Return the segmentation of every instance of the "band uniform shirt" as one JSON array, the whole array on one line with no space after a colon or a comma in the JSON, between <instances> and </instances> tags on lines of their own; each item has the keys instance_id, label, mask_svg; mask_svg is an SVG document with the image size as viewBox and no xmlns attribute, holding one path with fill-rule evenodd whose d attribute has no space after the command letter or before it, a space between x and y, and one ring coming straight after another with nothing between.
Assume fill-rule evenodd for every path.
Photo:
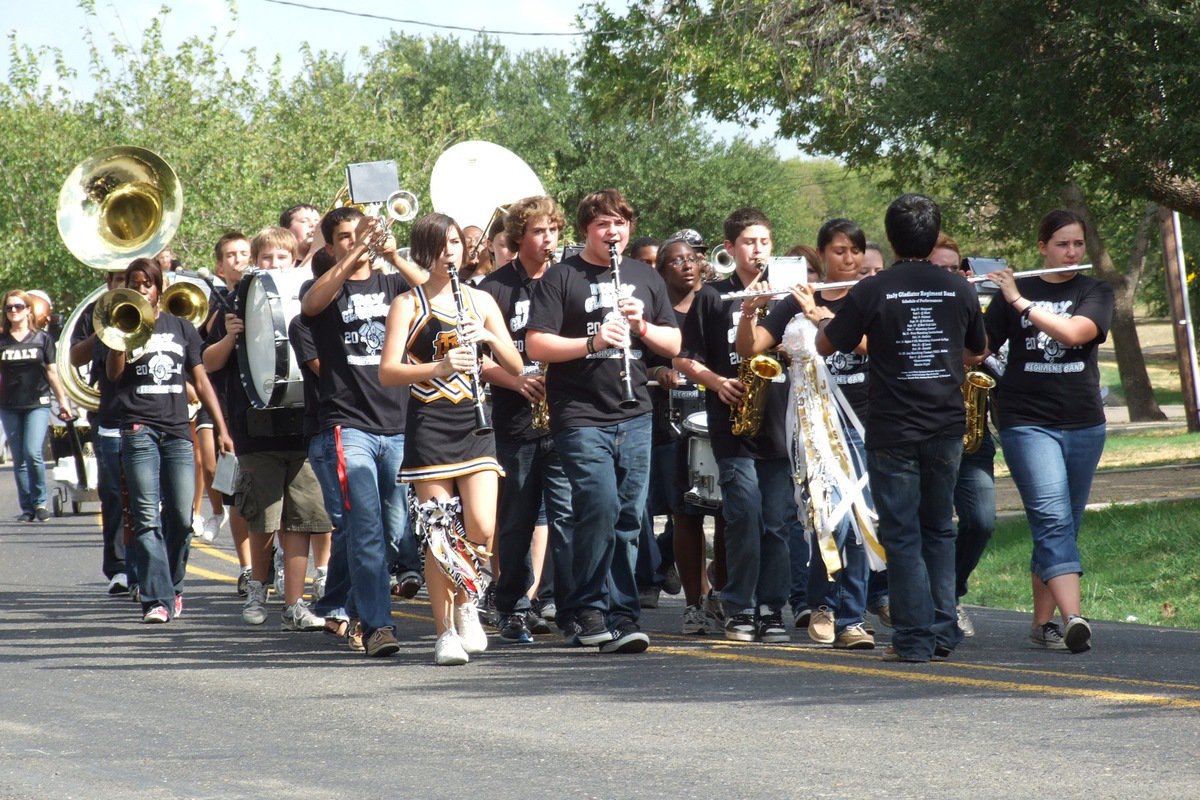
<instances>
[{"instance_id":1,"label":"band uniform shirt","mask_svg":"<svg viewBox=\"0 0 1200 800\"><path fill-rule=\"evenodd\" d=\"M392 299L409 290L409 286L400 274L386 274L374 270L364 280L346 280L333 301L315 317L306 317L311 327L321 365L319 422L321 431L339 425L377 435L387 436L404 433L409 391L405 388L387 389L379 382L379 366L386 333L387 317Z\"/></svg>"},{"instance_id":2,"label":"band uniform shirt","mask_svg":"<svg viewBox=\"0 0 1200 800\"><path fill-rule=\"evenodd\" d=\"M995 403L998 427L1039 426L1072 429L1096 426L1106 421L1099 388L1098 346L1107 339L1114 307L1114 296L1110 284L1077 273L1070 281L1050 283L1036 276L1017 279L1018 292L1034 307L1061 317L1082 316L1094 322L1100 331L1092 341L1072 348L1061 344L1037 328L998 295L991 303L985 316L989 347L997 351L1006 341L1009 345L1007 365L997 387Z\"/></svg>"},{"instance_id":3,"label":"band uniform shirt","mask_svg":"<svg viewBox=\"0 0 1200 800\"><path fill-rule=\"evenodd\" d=\"M612 346L582 358L550 364L547 374L547 388L552 430L556 432L569 427L606 427L652 411L643 356L648 348L635 334L631 334L629 356L632 387L637 406L626 409L620 408L621 392L622 350ZM595 334L609 314L617 314L611 268L589 264L579 254L558 263L537 283L533 293L527 330L541 331L569 338L583 338ZM648 323L674 328L676 324L664 281L658 273L640 261L623 257L619 266L622 279L622 292L641 300L644 307L643 316Z\"/></svg>"},{"instance_id":4,"label":"band uniform shirt","mask_svg":"<svg viewBox=\"0 0 1200 800\"><path fill-rule=\"evenodd\" d=\"M319 389L319 376L309 365L310 360L319 359L310 323L302 314L296 314L290 322L288 328L289 344L296 357L303 384L303 393L304 411L302 429L302 437L306 445L320 431L318 411L320 398Z\"/></svg>"},{"instance_id":5,"label":"band uniform shirt","mask_svg":"<svg viewBox=\"0 0 1200 800\"><path fill-rule=\"evenodd\" d=\"M125 367L115 386L115 412L123 428L142 423L170 437L191 439L187 392L185 386L192 369L201 363L201 340L193 324L165 312L158 314L153 333L144 346L127 355Z\"/></svg>"},{"instance_id":6,"label":"band uniform shirt","mask_svg":"<svg viewBox=\"0 0 1200 800\"><path fill-rule=\"evenodd\" d=\"M832 381L838 386L860 421L865 421L868 409L869 357L865 354L839 351L823 358ZM796 316L803 313L799 302L790 294L783 298L760 324L764 329L768 330L777 342L781 342L788 324ZM815 297L816 305L830 309L836 315L845 304L847 295L829 301L819 294Z\"/></svg>"},{"instance_id":7,"label":"band uniform shirt","mask_svg":"<svg viewBox=\"0 0 1200 800\"><path fill-rule=\"evenodd\" d=\"M911 444L939 437L962 437L966 427L961 385L964 378L963 351L982 352L986 343L980 304L975 291L961 274L948 272L925 261L902 261L851 288L839 313L823 329L836 350L852 350L867 335L870 374L865 445L869 450Z\"/></svg>"},{"instance_id":8,"label":"band uniform shirt","mask_svg":"<svg viewBox=\"0 0 1200 800\"><path fill-rule=\"evenodd\" d=\"M30 331L24 340L18 341L9 332L0 335L0 407L15 410L26 410L48 406L50 402L50 387L47 376L47 367L55 362L55 342L45 331Z\"/></svg>"},{"instance_id":9,"label":"band uniform shirt","mask_svg":"<svg viewBox=\"0 0 1200 800\"><path fill-rule=\"evenodd\" d=\"M720 300L720 294L744 290L744 286L735 272L727 278L703 286L694 299L685 323L681 356L701 362L709 369L725 378L738 378L741 360L736 351L736 334L741 315L740 302ZM731 406L723 402L716 391L705 391L705 398L711 444L715 458L743 457L761 459L787 458L786 410L789 397L789 387L786 369L778 380L772 381L768 387L762 423L756 437L736 436L731 431Z\"/></svg>"},{"instance_id":10,"label":"band uniform shirt","mask_svg":"<svg viewBox=\"0 0 1200 800\"><path fill-rule=\"evenodd\" d=\"M675 387L668 389L662 386L650 387L653 412L652 441L654 445L668 444L676 441L680 438L679 427L693 413L703 412L705 400L699 387L680 374L681 383ZM648 374L653 374L655 369L662 367L673 369L671 359L649 351L645 359ZM686 313L674 310L677 325L682 329L686 322Z\"/></svg>"},{"instance_id":11,"label":"band uniform shirt","mask_svg":"<svg viewBox=\"0 0 1200 800\"><path fill-rule=\"evenodd\" d=\"M228 431L238 455L262 452L305 451L299 427L290 421L290 412L282 409L258 409L253 407L242 380L238 353L239 341L221 371L221 384L225 389L221 403ZM225 315L218 315L213 321L205 348L212 346L223 339L227 334ZM274 417L280 421L279 428L281 435L265 436L252 433L252 426L263 421L268 417ZM272 431L277 426L271 424Z\"/></svg>"},{"instance_id":12,"label":"band uniform shirt","mask_svg":"<svg viewBox=\"0 0 1200 800\"><path fill-rule=\"evenodd\" d=\"M528 357L525 350L525 341L533 292L538 281L531 278L517 258L483 278L478 287L492 296L508 326L509 333L517 350L521 354L526 374L536 373L538 368ZM497 441L532 441L548 434L532 429L532 411L530 402L518 392L492 384L492 422ZM544 279L554 266L543 275Z\"/></svg>"}]
</instances>

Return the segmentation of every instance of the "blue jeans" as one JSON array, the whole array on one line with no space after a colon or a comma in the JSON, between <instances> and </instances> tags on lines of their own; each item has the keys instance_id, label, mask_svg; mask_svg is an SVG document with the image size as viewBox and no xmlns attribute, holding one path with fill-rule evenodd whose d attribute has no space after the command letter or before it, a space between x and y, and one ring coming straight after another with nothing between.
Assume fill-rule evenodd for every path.
<instances>
[{"instance_id":1,"label":"blue jeans","mask_svg":"<svg viewBox=\"0 0 1200 800\"><path fill-rule=\"evenodd\" d=\"M102 534L103 548L102 567L105 577L110 578L119 573L125 573L130 585L136 582L132 561L127 562L124 535L123 516L124 512L121 491L121 438L112 436L102 436L97 432L93 437L94 450L96 454L98 471L97 489L101 507Z\"/></svg>"},{"instance_id":2,"label":"blue jeans","mask_svg":"<svg viewBox=\"0 0 1200 800\"><path fill-rule=\"evenodd\" d=\"M975 453L963 455L954 492L954 503L958 524L955 552L956 598L961 598L967 594L969 577L978 564L995 529L996 514L994 469L995 443L990 433L985 431L982 444Z\"/></svg>"},{"instance_id":3,"label":"blue jeans","mask_svg":"<svg viewBox=\"0 0 1200 800\"><path fill-rule=\"evenodd\" d=\"M953 491L962 454L962 437L938 437L908 445L868 450L867 457L871 489L879 517L879 536L887 556L891 615L894 628L892 643L902 658L929 660L937 646L952 650L961 642L962 634L957 625L954 591L954 562Z\"/></svg>"},{"instance_id":4,"label":"blue jeans","mask_svg":"<svg viewBox=\"0 0 1200 800\"><path fill-rule=\"evenodd\" d=\"M414 534L409 523L406 485L397 483L397 475L403 458L404 434L380 435L338 426L321 432L313 440L322 450L322 468L327 474L331 468L336 476L340 466L345 475L346 487L336 478L331 483L321 482L326 491L332 489L333 501L341 510L340 529L345 532L342 541L350 584L346 604L355 610L362 623L365 636L370 636L377 628L392 627L389 575L389 549L398 553L399 562L405 570L418 570L420 564Z\"/></svg>"},{"instance_id":5,"label":"blue jeans","mask_svg":"<svg viewBox=\"0 0 1200 800\"><path fill-rule=\"evenodd\" d=\"M1102 424L1089 428L1065 430L1056 428L1026 426L1004 429L1000 434L1005 457L1024 505L1033 540L1031 571L1044 582L1060 575L1083 572L1077 545L1077 539L1095 470L1104 447L1107 426Z\"/></svg>"},{"instance_id":6,"label":"blue jeans","mask_svg":"<svg viewBox=\"0 0 1200 800\"><path fill-rule=\"evenodd\" d=\"M526 611L531 607L526 594L534 582L530 551L533 529L537 523L540 510L544 504L549 530L549 553L557 573L568 576L571 566L569 544L570 538L571 488L553 439L549 435L528 441L497 441L497 458L505 472L500 503L497 541L500 575L497 581L496 608L502 614Z\"/></svg>"},{"instance_id":7,"label":"blue jeans","mask_svg":"<svg viewBox=\"0 0 1200 800\"><path fill-rule=\"evenodd\" d=\"M560 628L580 609L593 608L604 612L611 628L626 620L636 622L640 616L635 575L637 546L647 495L651 442L651 415L647 413L610 426L564 428L553 435L571 489L573 502L570 530L570 569L564 574L556 571L556 593L563 598L558 618ZM561 608L568 612L565 620Z\"/></svg>"},{"instance_id":8,"label":"blue jeans","mask_svg":"<svg viewBox=\"0 0 1200 800\"><path fill-rule=\"evenodd\" d=\"M327 442L322 432L310 439L308 450L309 462L321 487L324 505L332 524L331 551L327 569L325 593L314 605L314 612L319 616L346 620L357 615L350 601L351 582L348 562L341 493L336 488L339 482L336 461L329 461L326 457L326 447L332 448L332 430Z\"/></svg>"},{"instance_id":9,"label":"blue jeans","mask_svg":"<svg viewBox=\"0 0 1200 800\"><path fill-rule=\"evenodd\" d=\"M797 517L791 469L788 458L758 460L745 457L730 457L717 460L726 526L725 542L726 548L727 582L721 590L722 603L727 614L753 612L760 605L768 606L773 611L781 610L788 597L790 566L787 538L791 524Z\"/></svg>"},{"instance_id":10,"label":"blue jeans","mask_svg":"<svg viewBox=\"0 0 1200 800\"><path fill-rule=\"evenodd\" d=\"M160 604L172 612L175 595L181 593L186 572L192 529L195 472L192 440L168 436L144 424L122 427L120 443L120 456L128 489L134 539L134 563L140 589L143 613Z\"/></svg>"},{"instance_id":11,"label":"blue jeans","mask_svg":"<svg viewBox=\"0 0 1200 800\"><path fill-rule=\"evenodd\" d=\"M0 423L4 428L13 459L13 470L17 486L19 503L21 511L32 515L38 507L45 508L47 504L47 488L43 452L49 419L50 410L47 406L29 409L0 409Z\"/></svg>"}]
</instances>

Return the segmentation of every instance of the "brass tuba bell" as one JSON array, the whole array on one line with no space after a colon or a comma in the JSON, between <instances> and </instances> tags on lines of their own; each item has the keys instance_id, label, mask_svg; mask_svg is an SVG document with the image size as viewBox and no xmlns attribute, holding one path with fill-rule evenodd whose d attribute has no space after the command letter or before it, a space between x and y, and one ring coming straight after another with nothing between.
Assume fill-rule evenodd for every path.
<instances>
[{"instance_id":1,"label":"brass tuba bell","mask_svg":"<svg viewBox=\"0 0 1200 800\"><path fill-rule=\"evenodd\" d=\"M74 168L60 190L57 208L58 229L63 242L74 256L91 267L111 271L124 270L132 260L141 257L152 258L168 244L178 229L182 214L183 201L182 188L174 171L168 163L152 151L132 146L103 148L91 154Z\"/></svg>"},{"instance_id":2,"label":"brass tuba bell","mask_svg":"<svg viewBox=\"0 0 1200 800\"><path fill-rule=\"evenodd\" d=\"M93 314L93 326L100 341L112 350L129 353L145 345L153 333L155 325L154 307L138 292L127 288L117 288L105 293L97 300Z\"/></svg>"}]
</instances>

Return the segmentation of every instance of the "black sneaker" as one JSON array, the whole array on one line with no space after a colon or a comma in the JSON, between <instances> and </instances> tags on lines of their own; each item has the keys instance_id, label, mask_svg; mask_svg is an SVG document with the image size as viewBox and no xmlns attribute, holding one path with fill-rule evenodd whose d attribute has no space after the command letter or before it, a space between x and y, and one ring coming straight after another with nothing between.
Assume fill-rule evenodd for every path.
<instances>
[{"instance_id":1,"label":"black sneaker","mask_svg":"<svg viewBox=\"0 0 1200 800\"><path fill-rule=\"evenodd\" d=\"M526 614L522 612L516 612L506 616L504 626L499 630L502 641L510 643L532 643L533 639L526 622Z\"/></svg>"},{"instance_id":2,"label":"black sneaker","mask_svg":"<svg viewBox=\"0 0 1200 800\"><path fill-rule=\"evenodd\" d=\"M530 633L537 635L542 635L551 633L552 629L549 622L535 611L531 609L525 613L526 625Z\"/></svg>"},{"instance_id":3,"label":"black sneaker","mask_svg":"<svg viewBox=\"0 0 1200 800\"><path fill-rule=\"evenodd\" d=\"M755 640L757 629L755 618L752 613L738 613L728 618L724 628L725 638L732 641L751 642Z\"/></svg>"},{"instance_id":4,"label":"black sneaker","mask_svg":"<svg viewBox=\"0 0 1200 800\"><path fill-rule=\"evenodd\" d=\"M601 644L599 648L601 653L631 654L644 652L649 647L649 639L636 623L629 619L618 624L612 632L612 639Z\"/></svg>"},{"instance_id":5,"label":"black sneaker","mask_svg":"<svg viewBox=\"0 0 1200 800\"><path fill-rule=\"evenodd\" d=\"M1091 630L1090 625L1086 619L1077 615L1072 615L1068 619L1063 636L1066 647L1073 653L1085 652L1090 649Z\"/></svg>"},{"instance_id":6,"label":"black sneaker","mask_svg":"<svg viewBox=\"0 0 1200 800\"><path fill-rule=\"evenodd\" d=\"M578 627L578 641L584 646L596 646L609 641L613 638L611 632L606 623L604 614L600 610L592 608L584 608L577 612L575 622Z\"/></svg>"},{"instance_id":7,"label":"black sneaker","mask_svg":"<svg viewBox=\"0 0 1200 800\"><path fill-rule=\"evenodd\" d=\"M578 638L579 632L579 625L572 619L564 621L558 620L563 639L565 645L571 647L580 647L582 645Z\"/></svg>"},{"instance_id":8,"label":"black sneaker","mask_svg":"<svg viewBox=\"0 0 1200 800\"><path fill-rule=\"evenodd\" d=\"M756 640L763 643L786 643L791 640L783 621L781 611L777 610L772 611L765 606L761 609L756 629Z\"/></svg>"},{"instance_id":9,"label":"black sneaker","mask_svg":"<svg viewBox=\"0 0 1200 800\"><path fill-rule=\"evenodd\" d=\"M37 507L35 511L35 519L40 522L47 522L51 517L51 515L47 508L43 507Z\"/></svg>"},{"instance_id":10,"label":"black sneaker","mask_svg":"<svg viewBox=\"0 0 1200 800\"><path fill-rule=\"evenodd\" d=\"M28 512L24 512L15 518L15 521L20 522L30 522L34 520L34 515Z\"/></svg>"}]
</instances>

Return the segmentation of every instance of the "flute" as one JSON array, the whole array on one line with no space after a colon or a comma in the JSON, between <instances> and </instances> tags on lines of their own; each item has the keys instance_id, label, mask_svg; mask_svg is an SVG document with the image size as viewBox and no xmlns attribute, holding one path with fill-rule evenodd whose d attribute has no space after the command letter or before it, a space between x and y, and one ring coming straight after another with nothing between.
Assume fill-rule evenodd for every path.
<instances>
[{"instance_id":1,"label":"flute","mask_svg":"<svg viewBox=\"0 0 1200 800\"><path fill-rule=\"evenodd\" d=\"M757 290L746 290L721 294L719 298L723 301L730 301L761 297L782 297L791 293L792 287L785 288L772 288ZM1015 278L1033 277L1041 275L1088 270L1092 268L1091 264L1073 266L1035 269L1021 271L1013 274ZM834 282L814 283L809 285L813 292L854 287L860 280L847 280ZM989 274L970 276L965 279L970 283L979 283L991 280Z\"/></svg>"},{"instance_id":2,"label":"flute","mask_svg":"<svg viewBox=\"0 0 1200 800\"><path fill-rule=\"evenodd\" d=\"M631 373L631 359L630 350L628 346L621 348L622 367L621 376L621 386L622 398L619 403L620 408L631 408L637 406L637 401L634 395ZM614 308L620 303L622 285L619 271L621 257L618 251L616 242L609 242L610 266L614 291Z\"/></svg>"},{"instance_id":3,"label":"flute","mask_svg":"<svg viewBox=\"0 0 1200 800\"><path fill-rule=\"evenodd\" d=\"M474 364L469 374L470 387L473 398L475 421L474 435L479 436L487 435L492 432L492 428L488 422L483 400L483 394L479 378L479 365L477 347L474 342L467 343L462 332L462 327L466 317L466 313L461 284L456 269L453 265L449 265L447 271L450 279L456 310L455 328L460 344L468 344L474 356Z\"/></svg>"}]
</instances>

